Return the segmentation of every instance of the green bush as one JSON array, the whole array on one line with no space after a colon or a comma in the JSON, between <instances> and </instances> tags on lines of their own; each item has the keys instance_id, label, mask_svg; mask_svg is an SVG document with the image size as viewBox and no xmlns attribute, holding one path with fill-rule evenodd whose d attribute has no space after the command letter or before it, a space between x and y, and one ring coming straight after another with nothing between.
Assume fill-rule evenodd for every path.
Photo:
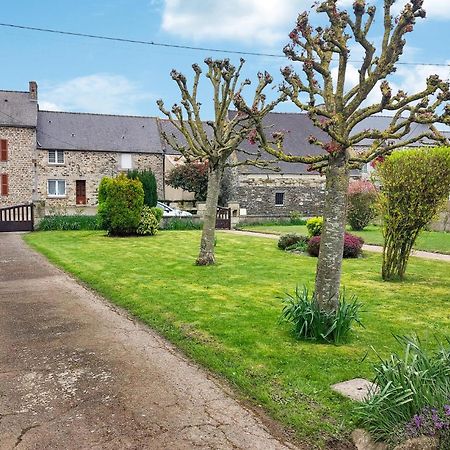
<instances>
[{"instance_id":1,"label":"green bush","mask_svg":"<svg viewBox=\"0 0 450 450\"><path fill-rule=\"evenodd\" d=\"M353 295L348 303L346 300L344 292L340 294L339 305L337 311L329 312L322 310L316 300L315 293L310 296L308 289L305 286L301 292L297 286L293 295L288 294L283 300L284 306L281 316L281 320L292 324L295 337L299 339L323 341L338 344L347 339L350 332L352 324L355 322L362 326L359 316L359 313L362 306Z\"/></svg>"},{"instance_id":2,"label":"green bush","mask_svg":"<svg viewBox=\"0 0 450 450\"><path fill-rule=\"evenodd\" d=\"M384 280L390 280L396 278L403 279L411 250L419 234L435 216L450 194L450 148L425 148L398 151L389 156L384 162L377 165L377 174L380 179L382 186L380 197L380 202L383 218L384 250L383 257L382 276Z\"/></svg>"},{"instance_id":3,"label":"green bush","mask_svg":"<svg viewBox=\"0 0 450 450\"><path fill-rule=\"evenodd\" d=\"M196 222L189 218L182 218L174 217L169 219L168 219L164 226L164 230L170 230L174 231L179 230L200 230L203 226L201 222Z\"/></svg>"},{"instance_id":4,"label":"green bush","mask_svg":"<svg viewBox=\"0 0 450 450\"><path fill-rule=\"evenodd\" d=\"M151 211L155 217L157 219L158 223L162 220L164 212L163 209L157 207L153 207L152 206Z\"/></svg>"},{"instance_id":5,"label":"green bush","mask_svg":"<svg viewBox=\"0 0 450 450\"><path fill-rule=\"evenodd\" d=\"M96 216L91 216L73 215L69 216L61 215L53 215L51 216L47 216L41 219L38 224L36 228L37 231L71 230L95 230L99 229L98 220Z\"/></svg>"},{"instance_id":6,"label":"green bush","mask_svg":"<svg viewBox=\"0 0 450 450\"><path fill-rule=\"evenodd\" d=\"M306 221L306 226L310 237L315 236L320 236L322 232L323 224L323 217L312 217Z\"/></svg>"},{"instance_id":7,"label":"green bush","mask_svg":"<svg viewBox=\"0 0 450 450\"><path fill-rule=\"evenodd\" d=\"M135 170L129 170L128 173L128 178L132 179L136 179L141 181L144 192L144 205L151 207L156 207L157 201L157 184L155 176L151 170L145 170L141 171Z\"/></svg>"},{"instance_id":8,"label":"green bush","mask_svg":"<svg viewBox=\"0 0 450 450\"><path fill-rule=\"evenodd\" d=\"M308 238L304 236L299 235L295 233L290 233L283 235L279 238L278 243L278 248L285 250L291 250L299 248L300 249L306 248L308 242Z\"/></svg>"},{"instance_id":9,"label":"green bush","mask_svg":"<svg viewBox=\"0 0 450 450\"><path fill-rule=\"evenodd\" d=\"M139 224L136 231L140 235L155 235L159 228L159 220L155 216L152 210L157 208L151 208L145 205L144 205L142 210L141 217Z\"/></svg>"},{"instance_id":10,"label":"green bush","mask_svg":"<svg viewBox=\"0 0 450 450\"><path fill-rule=\"evenodd\" d=\"M291 211L290 213L290 217L289 221L291 225L304 225L306 224L306 220L302 218L300 212L296 211Z\"/></svg>"},{"instance_id":11,"label":"green bush","mask_svg":"<svg viewBox=\"0 0 450 450\"><path fill-rule=\"evenodd\" d=\"M143 205L144 193L141 181L127 178L124 174L120 174L116 178L102 179L99 188L99 206L98 210L100 222L107 231L109 235L114 235L121 236L135 234L140 222Z\"/></svg>"},{"instance_id":12,"label":"green bush","mask_svg":"<svg viewBox=\"0 0 450 450\"><path fill-rule=\"evenodd\" d=\"M440 347L436 353L427 352L417 338L395 337L403 348L402 354L394 353L387 359L379 357L380 361L375 367L376 375L374 381L379 387L379 391L372 393L362 404L357 407L357 415L362 426L366 429L377 439L382 439L394 444L409 437L411 432L424 435L431 433L438 435L441 428L435 419L436 428L427 429L418 425L425 424L427 410L435 413L436 419L439 411L446 412L450 419L450 341Z\"/></svg>"},{"instance_id":13,"label":"green bush","mask_svg":"<svg viewBox=\"0 0 450 450\"><path fill-rule=\"evenodd\" d=\"M348 197L347 220L352 230L359 231L363 230L376 216L377 208L376 210L377 191L375 187L370 181L359 180L350 183L348 190Z\"/></svg>"}]
</instances>

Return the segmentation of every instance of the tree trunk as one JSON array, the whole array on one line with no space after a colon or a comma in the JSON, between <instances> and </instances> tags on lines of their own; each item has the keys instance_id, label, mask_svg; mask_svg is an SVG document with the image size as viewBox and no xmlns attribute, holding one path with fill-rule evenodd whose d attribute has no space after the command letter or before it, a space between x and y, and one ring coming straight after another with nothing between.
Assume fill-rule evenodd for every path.
<instances>
[{"instance_id":1,"label":"tree trunk","mask_svg":"<svg viewBox=\"0 0 450 450\"><path fill-rule=\"evenodd\" d=\"M196 261L196 265L211 265L215 263L214 247L215 241L215 232L217 208L221 181L223 174L223 168L221 164L214 166L210 162L208 173L208 184L206 201L205 212L203 222L203 228L199 255Z\"/></svg>"},{"instance_id":2,"label":"tree trunk","mask_svg":"<svg viewBox=\"0 0 450 450\"><path fill-rule=\"evenodd\" d=\"M322 310L329 312L336 311L339 304L339 294L343 253L347 203L347 194L349 182L349 171L346 160L346 154L340 154L330 158L326 174L326 184L324 212L324 224L322 232L315 284L316 299Z\"/></svg>"}]
</instances>

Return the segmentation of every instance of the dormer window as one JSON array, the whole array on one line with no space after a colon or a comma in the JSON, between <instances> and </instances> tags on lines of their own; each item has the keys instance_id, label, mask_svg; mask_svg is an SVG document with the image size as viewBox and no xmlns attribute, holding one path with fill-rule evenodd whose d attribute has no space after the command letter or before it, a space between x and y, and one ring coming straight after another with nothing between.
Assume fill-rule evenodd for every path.
<instances>
[{"instance_id":1,"label":"dormer window","mask_svg":"<svg viewBox=\"0 0 450 450\"><path fill-rule=\"evenodd\" d=\"M49 150L48 155L48 163L51 164L64 164L64 151L60 150Z\"/></svg>"}]
</instances>

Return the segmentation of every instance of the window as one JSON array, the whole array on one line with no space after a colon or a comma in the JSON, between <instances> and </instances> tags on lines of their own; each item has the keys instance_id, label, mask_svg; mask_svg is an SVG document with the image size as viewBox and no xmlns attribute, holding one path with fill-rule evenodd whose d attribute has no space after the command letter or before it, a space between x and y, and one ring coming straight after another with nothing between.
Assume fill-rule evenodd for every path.
<instances>
[{"instance_id":1,"label":"window","mask_svg":"<svg viewBox=\"0 0 450 450\"><path fill-rule=\"evenodd\" d=\"M48 160L49 164L64 164L64 151L60 150L49 150L48 156Z\"/></svg>"},{"instance_id":2,"label":"window","mask_svg":"<svg viewBox=\"0 0 450 450\"><path fill-rule=\"evenodd\" d=\"M8 141L5 139L1 139L0 142L0 161L8 161Z\"/></svg>"},{"instance_id":3,"label":"window","mask_svg":"<svg viewBox=\"0 0 450 450\"><path fill-rule=\"evenodd\" d=\"M275 206L283 206L284 204L284 193L282 192L278 192L276 193L275 194Z\"/></svg>"},{"instance_id":4,"label":"window","mask_svg":"<svg viewBox=\"0 0 450 450\"><path fill-rule=\"evenodd\" d=\"M51 197L62 197L66 195L66 181L64 180L48 180L48 196Z\"/></svg>"},{"instance_id":5,"label":"window","mask_svg":"<svg viewBox=\"0 0 450 450\"><path fill-rule=\"evenodd\" d=\"M9 190L8 175L6 174L1 174L0 179L0 195L4 196L8 196L9 194Z\"/></svg>"},{"instance_id":6,"label":"window","mask_svg":"<svg viewBox=\"0 0 450 450\"><path fill-rule=\"evenodd\" d=\"M121 154L121 169L132 169L132 156L133 155L124 153L125 154Z\"/></svg>"}]
</instances>

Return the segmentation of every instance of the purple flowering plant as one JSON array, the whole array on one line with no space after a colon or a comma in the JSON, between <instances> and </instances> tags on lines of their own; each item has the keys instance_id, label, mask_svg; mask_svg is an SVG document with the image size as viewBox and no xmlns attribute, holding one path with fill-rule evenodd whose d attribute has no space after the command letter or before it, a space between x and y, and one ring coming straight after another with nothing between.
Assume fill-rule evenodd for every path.
<instances>
[{"instance_id":1,"label":"purple flowering plant","mask_svg":"<svg viewBox=\"0 0 450 450\"><path fill-rule=\"evenodd\" d=\"M442 407L426 407L421 410L420 413L414 415L412 419L406 424L405 431L405 439L414 438L422 436L427 436L439 438L440 448L443 449L450 449L450 398L449 400L449 404L446 404Z\"/></svg>"}]
</instances>

